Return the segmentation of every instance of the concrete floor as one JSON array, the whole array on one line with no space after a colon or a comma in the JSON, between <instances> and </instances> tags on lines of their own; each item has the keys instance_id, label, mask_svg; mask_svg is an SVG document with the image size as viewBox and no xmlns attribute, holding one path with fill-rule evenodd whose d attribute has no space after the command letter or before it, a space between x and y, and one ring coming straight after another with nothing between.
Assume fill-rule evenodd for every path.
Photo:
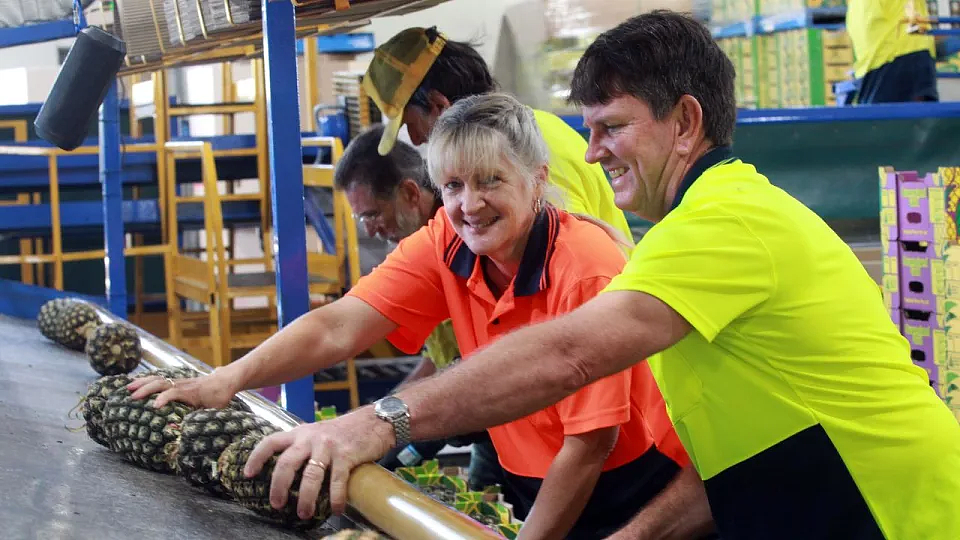
<instances>
[{"instance_id":1,"label":"concrete floor","mask_svg":"<svg viewBox=\"0 0 960 540\"><path fill-rule=\"evenodd\" d=\"M44 339L36 329L34 322L0 317L0 495L0 537L11 540L112 539L251 539L320 538L334 529L319 528L300 534L284 531L258 520L255 515L231 502L206 495L175 476L149 472L124 461L88 438L84 429L72 432L67 428L81 426L82 421L67 417L90 382L98 378L83 354L71 352Z\"/></svg>"}]
</instances>

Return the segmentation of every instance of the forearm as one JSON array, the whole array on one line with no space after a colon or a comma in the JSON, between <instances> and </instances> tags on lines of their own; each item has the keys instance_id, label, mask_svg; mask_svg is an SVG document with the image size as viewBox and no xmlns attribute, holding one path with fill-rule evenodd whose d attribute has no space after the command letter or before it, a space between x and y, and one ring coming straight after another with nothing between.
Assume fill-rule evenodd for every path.
<instances>
[{"instance_id":1,"label":"forearm","mask_svg":"<svg viewBox=\"0 0 960 540\"><path fill-rule=\"evenodd\" d=\"M397 394L410 408L412 436L419 440L438 439L476 431L515 420L557 402L593 381L621 371L674 344L690 331L690 326L666 305L648 294L617 291L600 295L569 314L553 320L514 331L475 353L456 366L435 376L412 385Z\"/></svg>"},{"instance_id":2,"label":"forearm","mask_svg":"<svg viewBox=\"0 0 960 540\"><path fill-rule=\"evenodd\" d=\"M343 361L361 351L382 337L373 330L368 334L356 330L356 326L363 324L363 319L357 317L356 306L344 306L341 300L333 304L312 310L269 338L242 358L217 370L218 375L228 377L239 390L258 388L265 386L276 385L304 377ZM348 299L352 302L359 302L354 299ZM366 309L373 310L364 304Z\"/></svg>"},{"instance_id":3,"label":"forearm","mask_svg":"<svg viewBox=\"0 0 960 540\"><path fill-rule=\"evenodd\" d=\"M415 368L401 381L394 390L395 393L405 388L415 381L421 380L434 374L436 370L434 363L429 358L421 357L419 362Z\"/></svg>"},{"instance_id":4,"label":"forearm","mask_svg":"<svg viewBox=\"0 0 960 540\"><path fill-rule=\"evenodd\" d=\"M605 454L598 459L582 458L570 452L565 454L562 449L551 465L539 491L531 511L526 519L517 540L562 539L568 534L580 516L591 496L602 470Z\"/></svg>"},{"instance_id":5,"label":"forearm","mask_svg":"<svg viewBox=\"0 0 960 540\"><path fill-rule=\"evenodd\" d=\"M714 530L714 523L702 481L693 466L683 468L672 482L622 529L607 540L686 540L704 537Z\"/></svg>"},{"instance_id":6,"label":"forearm","mask_svg":"<svg viewBox=\"0 0 960 540\"><path fill-rule=\"evenodd\" d=\"M549 342L549 335L543 336L543 327L554 323L550 322L509 334L439 375L411 384L396 394L408 404L411 414L412 437L417 440L432 440L478 431L522 417L559 401L585 384L588 378L576 363L570 361L569 348ZM450 407L450 403L470 403L470 408ZM515 362L517 358L537 358L536 362ZM492 376L500 377L492 384Z\"/></svg>"}]
</instances>

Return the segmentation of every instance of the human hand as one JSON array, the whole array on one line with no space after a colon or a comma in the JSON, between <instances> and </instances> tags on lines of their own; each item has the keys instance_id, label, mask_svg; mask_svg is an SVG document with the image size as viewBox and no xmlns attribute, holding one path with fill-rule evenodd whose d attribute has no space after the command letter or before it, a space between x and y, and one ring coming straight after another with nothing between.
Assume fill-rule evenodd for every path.
<instances>
[{"instance_id":1,"label":"human hand","mask_svg":"<svg viewBox=\"0 0 960 540\"><path fill-rule=\"evenodd\" d=\"M330 475L329 484L331 508L334 513L341 514L346 507L347 483L351 472L356 466L377 460L387 453L396 443L392 426L376 417L372 407L368 406L353 411L343 416L326 421L302 425L290 431L274 434L262 440L250 455L243 473L248 477L256 476L270 457L280 452L271 478L270 501L272 508L281 509L286 503L289 490L298 470L307 462L303 470L299 491L298 515L303 519L307 519L314 514L317 499L326 474Z\"/></svg>"},{"instance_id":2,"label":"human hand","mask_svg":"<svg viewBox=\"0 0 960 540\"><path fill-rule=\"evenodd\" d=\"M127 389L132 392L132 399L145 399L151 395L160 393L155 399L154 406L159 408L172 401L178 401L195 407L210 408L222 408L227 406L239 389L235 383L228 377L218 372L203 376L176 380L156 375L139 378L127 385Z\"/></svg>"}]
</instances>

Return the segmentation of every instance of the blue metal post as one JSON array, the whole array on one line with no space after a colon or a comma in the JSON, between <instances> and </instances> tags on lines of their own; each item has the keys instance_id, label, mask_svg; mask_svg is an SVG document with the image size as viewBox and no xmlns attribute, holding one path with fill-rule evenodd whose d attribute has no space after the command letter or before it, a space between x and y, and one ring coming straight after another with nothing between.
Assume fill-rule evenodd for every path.
<instances>
[{"instance_id":1,"label":"blue metal post","mask_svg":"<svg viewBox=\"0 0 960 540\"><path fill-rule=\"evenodd\" d=\"M309 307L303 181L294 7L292 2L264 0L262 4L264 58L270 169L270 180L278 306L279 326L283 327L308 311ZM307 423L314 420L314 379L310 376L283 385L281 405Z\"/></svg>"},{"instance_id":2,"label":"blue metal post","mask_svg":"<svg viewBox=\"0 0 960 540\"><path fill-rule=\"evenodd\" d=\"M119 108L117 92L117 82L113 81L99 110L99 132L100 180L102 189L103 203L105 258L105 289L109 309L115 315L125 319L127 315L127 301L125 263L123 252L125 247L122 208L123 203L122 196L121 173Z\"/></svg>"}]
</instances>

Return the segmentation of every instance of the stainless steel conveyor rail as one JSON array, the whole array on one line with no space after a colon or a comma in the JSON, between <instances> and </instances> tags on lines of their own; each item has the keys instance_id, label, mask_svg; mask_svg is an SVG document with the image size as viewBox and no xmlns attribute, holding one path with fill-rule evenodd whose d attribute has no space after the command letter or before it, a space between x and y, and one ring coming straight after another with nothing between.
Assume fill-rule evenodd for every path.
<instances>
[{"instance_id":1,"label":"stainless steel conveyor rail","mask_svg":"<svg viewBox=\"0 0 960 540\"><path fill-rule=\"evenodd\" d=\"M439 503L414 488L385 469L375 464L366 464L355 469L348 485L348 504L361 518L397 540L477 540L503 538L497 534L463 514ZM138 328L144 353L144 363L153 368L170 367L189 367L201 373L209 373L213 368L143 330ZM286 431L302 423L276 404L253 392L242 392L238 395L257 414ZM118 318L101 307L91 304L104 322L117 322Z\"/></svg>"}]
</instances>

